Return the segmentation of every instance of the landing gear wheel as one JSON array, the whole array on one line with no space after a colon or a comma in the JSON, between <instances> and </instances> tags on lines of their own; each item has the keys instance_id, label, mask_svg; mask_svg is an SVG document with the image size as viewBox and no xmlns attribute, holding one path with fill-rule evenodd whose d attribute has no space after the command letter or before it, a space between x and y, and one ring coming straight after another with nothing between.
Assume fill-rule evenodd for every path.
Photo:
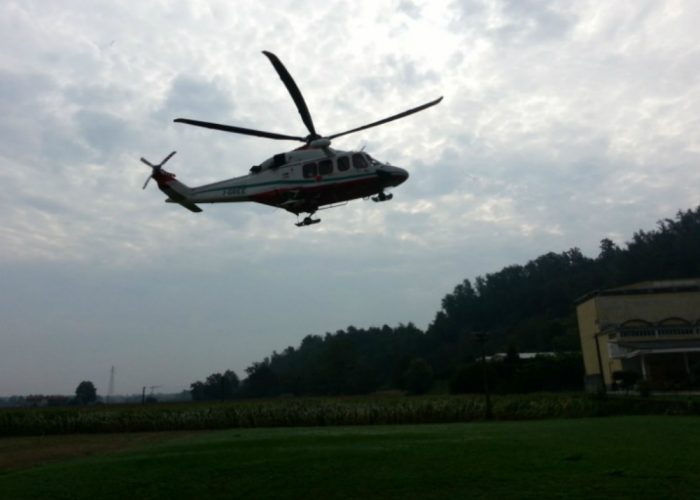
<instances>
[{"instance_id":1,"label":"landing gear wheel","mask_svg":"<svg viewBox=\"0 0 700 500\"><path fill-rule=\"evenodd\" d=\"M306 217L300 222L294 224L298 227L302 227L311 225L316 224L321 222L321 219L312 219L311 215Z\"/></svg>"},{"instance_id":2,"label":"landing gear wheel","mask_svg":"<svg viewBox=\"0 0 700 500\"><path fill-rule=\"evenodd\" d=\"M391 200L393 198L393 194L386 194L382 191L375 196L376 197L372 197L373 202L382 202Z\"/></svg>"}]
</instances>

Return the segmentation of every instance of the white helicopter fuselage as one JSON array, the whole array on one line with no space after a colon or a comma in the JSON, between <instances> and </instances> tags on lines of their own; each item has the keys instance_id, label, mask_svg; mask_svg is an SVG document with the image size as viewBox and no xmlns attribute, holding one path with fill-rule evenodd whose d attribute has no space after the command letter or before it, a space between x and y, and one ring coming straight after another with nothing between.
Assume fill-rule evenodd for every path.
<instances>
[{"instance_id":1,"label":"white helicopter fuselage","mask_svg":"<svg viewBox=\"0 0 700 500\"><path fill-rule=\"evenodd\" d=\"M334 150L328 147L323 148L303 147L296 150L276 155L257 166L252 167L249 174L214 183L190 188L176 181L173 175L164 171L155 175L158 185L170 197L166 201L178 203L193 211L200 211L196 204L213 203L256 202L285 209L297 215L307 212L311 214L324 207L374 195L384 196L384 189L399 185L409 177L406 170L376 161L365 152L350 152Z\"/></svg>"}]
</instances>

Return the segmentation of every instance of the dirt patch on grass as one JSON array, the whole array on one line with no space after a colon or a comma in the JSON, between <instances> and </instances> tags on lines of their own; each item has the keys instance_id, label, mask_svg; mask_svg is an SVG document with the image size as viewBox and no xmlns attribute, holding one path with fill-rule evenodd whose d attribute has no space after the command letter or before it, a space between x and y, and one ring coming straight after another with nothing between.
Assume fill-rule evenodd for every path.
<instances>
[{"instance_id":1,"label":"dirt patch on grass","mask_svg":"<svg viewBox=\"0 0 700 500\"><path fill-rule=\"evenodd\" d=\"M158 432L156 433L134 433L114 434L39 436L4 438L0 439L0 472L22 469L67 459L130 451L166 441L189 436L196 432Z\"/></svg>"}]
</instances>

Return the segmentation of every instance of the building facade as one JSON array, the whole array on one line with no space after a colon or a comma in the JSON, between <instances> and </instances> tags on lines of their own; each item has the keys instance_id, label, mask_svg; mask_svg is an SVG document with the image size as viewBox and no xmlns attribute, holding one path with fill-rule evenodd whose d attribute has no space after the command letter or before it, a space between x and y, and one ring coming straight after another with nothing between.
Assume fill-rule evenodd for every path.
<instances>
[{"instance_id":1,"label":"building facade","mask_svg":"<svg viewBox=\"0 0 700 500\"><path fill-rule=\"evenodd\" d=\"M603 385L608 389L615 388L617 381L634 374L647 381L650 387L656 390L679 390L692 388L698 385L700 373L700 279L644 282L622 287L593 292L588 294L577 301L578 325L586 375L586 389L590 391L600 390Z\"/></svg>"}]
</instances>

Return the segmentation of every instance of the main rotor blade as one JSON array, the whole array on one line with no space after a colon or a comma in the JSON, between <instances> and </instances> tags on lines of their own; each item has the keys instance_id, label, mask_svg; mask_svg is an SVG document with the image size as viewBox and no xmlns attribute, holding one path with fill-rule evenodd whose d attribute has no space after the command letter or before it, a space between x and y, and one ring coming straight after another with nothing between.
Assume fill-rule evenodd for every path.
<instances>
[{"instance_id":1,"label":"main rotor blade","mask_svg":"<svg viewBox=\"0 0 700 500\"><path fill-rule=\"evenodd\" d=\"M212 129L228 132L254 136L280 140L292 140L306 142L306 138L298 136L293 136L245 128L208 122L194 120L182 118L177 118L173 122L182 123Z\"/></svg>"},{"instance_id":2,"label":"main rotor blade","mask_svg":"<svg viewBox=\"0 0 700 500\"><path fill-rule=\"evenodd\" d=\"M318 137L309 110L301 93L295 82L285 67L275 54L268 51L263 51L263 53L270 61L277 72L280 78L288 90L291 96L294 101L304 123L313 138Z\"/></svg>"},{"instance_id":3,"label":"main rotor blade","mask_svg":"<svg viewBox=\"0 0 700 500\"><path fill-rule=\"evenodd\" d=\"M331 140L338 137L373 127L395 120L402 118L426 109L439 103L443 98L442 96L437 99L417 107L372 123L356 128L342 132L327 136L324 138Z\"/></svg>"}]
</instances>

